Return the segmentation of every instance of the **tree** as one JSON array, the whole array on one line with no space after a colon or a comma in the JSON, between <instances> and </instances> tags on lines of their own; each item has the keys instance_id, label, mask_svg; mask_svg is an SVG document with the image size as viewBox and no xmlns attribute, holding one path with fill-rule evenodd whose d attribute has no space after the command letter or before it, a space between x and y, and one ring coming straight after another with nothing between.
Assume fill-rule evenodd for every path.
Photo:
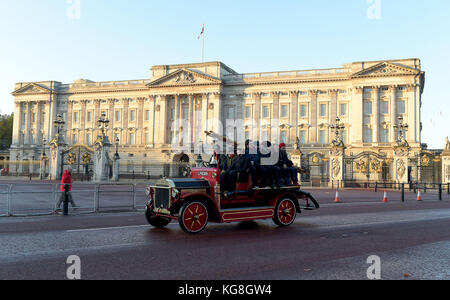
<instances>
[{"instance_id":1,"label":"tree","mask_svg":"<svg viewBox=\"0 0 450 300\"><path fill-rule=\"evenodd\" d=\"M13 123L13 114L9 115L0 115L0 150L5 150L9 149L12 143Z\"/></svg>"}]
</instances>

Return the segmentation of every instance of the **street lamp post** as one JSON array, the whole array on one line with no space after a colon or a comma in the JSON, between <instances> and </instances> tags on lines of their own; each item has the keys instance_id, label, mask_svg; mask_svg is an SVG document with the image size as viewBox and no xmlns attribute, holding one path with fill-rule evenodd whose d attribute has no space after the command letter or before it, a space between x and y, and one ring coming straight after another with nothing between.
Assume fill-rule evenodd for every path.
<instances>
[{"instance_id":1,"label":"street lamp post","mask_svg":"<svg viewBox=\"0 0 450 300\"><path fill-rule=\"evenodd\" d=\"M107 119L106 114L107 113L102 113L102 114L99 120L97 122L99 130L100 128L101 133L101 137L104 138L106 137L106 132L108 129L110 121Z\"/></svg>"},{"instance_id":2,"label":"street lamp post","mask_svg":"<svg viewBox=\"0 0 450 300\"><path fill-rule=\"evenodd\" d=\"M338 116L336 119L336 123L335 124L330 126L330 130L331 129L335 131L335 138L333 141L333 145L336 146L343 146L344 144L343 140L340 133L342 131L345 129L345 126L342 122L341 124L341 120Z\"/></svg>"},{"instance_id":3,"label":"street lamp post","mask_svg":"<svg viewBox=\"0 0 450 300\"><path fill-rule=\"evenodd\" d=\"M46 164L47 160L46 149L46 145L47 141L45 137L43 140L43 152L41 158L41 165L40 180L42 181L46 174Z\"/></svg>"},{"instance_id":4,"label":"street lamp post","mask_svg":"<svg viewBox=\"0 0 450 300\"><path fill-rule=\"evenodd\" d=\"M113 176L114 181L119 181L119 167L120 169L119 162L120 158L119 151L119 145L120 141L118 137L117 137L115 141L115 147L116 149L114 157L114 163Z\"/></svg>"},{"instance_id":5,"label":"street lamp post","mask_svg":"<svg viewBox=\"0 0 450 300\"><path fill-rule=\"evenodd\" d=\"M58 146L58 151L62 151L60 152L61 156L60 169L60 175L59 173L60 178L62 177L64 169L64 153L62 149L59 149L62 144L62 132L64 128L65 122L61 114L58 114L55 121L54 122L54 126L56 129L56 142Z\"/></svg>"}]
</instances>

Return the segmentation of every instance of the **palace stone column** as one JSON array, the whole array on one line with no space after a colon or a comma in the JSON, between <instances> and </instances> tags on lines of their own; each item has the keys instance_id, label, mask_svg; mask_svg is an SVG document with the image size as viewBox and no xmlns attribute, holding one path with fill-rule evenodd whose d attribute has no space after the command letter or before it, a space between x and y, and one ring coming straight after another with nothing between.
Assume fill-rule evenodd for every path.
<instances>
[{"instance_id":1,"label":"palace stone column","mask_svg":"<svg viewBox=\"0 0 450 300\"><path fill-rule=\"evenodd\" d=\"M110 128L113 129L109 131L108 134L110 141L114 141L115 140L114 137L115 119L115 99L111 98L109 99L108 100L108 118L110 121ZM98 120L94 119L95 122ZM93 138L95 138L94 136Z\"/></svg>"},{"instance_id":2,"label":"palace stone column","mask_svg":"<svg viewBox=\"0 0 450 300\"><path fill-rule=\"evenodd\" d=\"M311 123L310 132L309 134L311 143L316 144L318 143L317 131L318 121L318 107L317 109L318 91L316 90L310 90L309 93L311 101L311 107L310 111L311 117L310 116Z\"/></svg>"},{"instance_id":3,"label":"palace stone column","mask_svg":"<svg viewBox=\"0 0 450 300\"><path fill-rule=\"evenodd\" d=\"M72 129L73 111L73 101L69 100L68 103L67 120L66 119L67 125L67 130L66 139L67 143L72 144ZM51 132L51 131L52 130L48 131Z\"/></svg>"},{"instance_id":4,"label":"palace stone column","mask_svg":"<svg viewBox=\"0 0 450 300\"><path fill-rule=\"evenodd\" d=\"M188 119L189 129L188 134L189 138L188 145L191 149L194 143L194 139L193 141L194 135L194 113L195 109L194 104L194 97L191 93L188 97L189 105L189 115Z\"/></svg>"},{"instance_id":5,"label":"palace stone column","mask_svg":"<svg viewBox=\"0 0 450 300\"><path fill-rule=\"evenodd\" d=\"M397 89L395 86L391 86L393 87L390 87L391 101L390 100L391 111L390 109L391 115L391 126L390 130L391 136L391 142L395 142L396 140L396 133L395 127L397 124L397 97L396 93Z\"/></svg>"},{"instance_id":6,"label":"palace stone column","mask_svg":"<svg viewBox=\"0 0 450 300\"><path fill-rule=\"evenodd\" d=\"M122 99L123 107L123 117L122 115L123 120L122 124L123 129L122 136L122 145L124 145L128 144L128 125L129 107L129 100L128 98L124 98Z\"/></svg>"},{"instance_id":7,"label":"palace stone column","mask_svg":"<svg viewBox=\"0 0 450 300\"><path fill-rule=\"evenodd\" d=\"M167 143L167 131L170 130L170 129L167 123L168 122L167 109L167 96L163 95L161 95L160 97L159 95L159 100L156 107L157 119L158 122L155 122L156 137L156 141L157 147L162 147L166 145Z\"/></svg>"},{"instance_id":8,"label":"palace stone column","mask_svg":"<svg viewBox=\"0 0 450 300\"><path fill-rule=\"evenodd\" d=\"M373 104L373 110L374 122L373 129L374 127L373 134L373 138L374 136L373 142L375 143L379 143L379 136L380 120L379 115L380 117L379 110L380 105L379 102L379 87L377 86L373 87L373 91L372 91L374 99Z\"/></svg>"},{"instance_id":9,"label":"palace stone column","mask_svg":"<svg viewBox=\"0 0 450 300\"><path fill-rule=\"evenodd\" d=\"M290 143L292 144L297 139L298 135L298 116L299 106L298 95L298 91L293 91L295 92L290 92L291 108L290 118L290 122L292 126L290 130ZM301 166L302 165L298 166L301 167Z\"/></svg>"},{"instance_id":10,"label":"palace stone column","mask_svg":"<svg viewBox=\"0 0 450 300\"><path fill-rule=\"evenodd\" d=\"M136 140L137 138L136 143L138 145L144 145L145 143L143 139L144 123L144 115L145 113L144 108L144 104L145 98L139 98L137 99L138 103L138 107L137 116L138 126Z\"/></svg>"},{"instance_id":11,"label":"palace stone column","mask_svg":"<svg viewBox=\"0 0 450 300\"><path fill-rule=\"evenodd\" d=\"M350 140L352 136L355 143L363 143L363 118L364 112L363 101L364 87L355 87L353 89L351 106L354 113L352 117L352 122L353 126L351 126L349 130L350 130L349 134Z\"/></svg>"},{"instance_id":12,"label":"palace stone column","mask_svg":"<svg viewBox=\"0 0 450 300\"><path fill-rule=\"evenodd\" d=\"M87 144L86 137L86 114L87 114L86 110L87 104L87 100L82 100L80 101L81 105L81 113L80 120L81 118L81 123L80 127L81 133L79 136L79 144Z\"/></svg>"},{"instance_id":13,"label":"palace stone column","mask_svg":"<svg viewBox=\"0 0 450 300\"><path fill-rule=\"evenodd\" d=\"M26 102L26 107L25 112L26 110L25 127L24 144L27 145L27 144L31 144L30 134L31 134L31 112L31 107L30 102Z\"/></svg>"},{"instance_id":14,"label":"palace stone column","mask_svg":"<svg viewBox=\"0 0 450 300\"><path fill-rule=\"evenodd\" d=\"M220 135L224 135L225 125L225 121L223 116L223 112L220 94L219 92L214 92L216 93L212 93L212 96L210 102L210 109L212 112L212 121L210 124L210 128L216 133Z\"/></svg>"}]
</instances>

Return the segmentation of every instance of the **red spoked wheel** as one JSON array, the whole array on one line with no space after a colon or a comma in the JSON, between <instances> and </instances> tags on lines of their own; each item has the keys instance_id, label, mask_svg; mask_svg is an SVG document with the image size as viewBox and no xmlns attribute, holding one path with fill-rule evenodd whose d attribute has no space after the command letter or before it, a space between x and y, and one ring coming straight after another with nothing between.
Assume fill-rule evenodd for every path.
<instances>
[{"instance_id":1,"label":"red spoked wheel","mask_svg":"<svg viewBox=\"0 0 450 300\"><path fill-rule=\"evenodd\" d=\"M179 221L180 227L186 232L192 234L196 234L202 232L206 227L208 223L209 216L207 207L202 202L196 201L192 201L185 203L180 212Z\"/></svg>"},{"instance_id":2,"label":"red spoked wheel","mask_svg":"<svg viewBox=\"0 0 450 300\"><path fill-rule=\"evenodd\" d=\"M295 220L297 215L296 206L293 200L292 200L288 198L282 198L278 203L276 207L275 216L273 220L278 226L286 227L291 225L293 224Z\"/></svg>"}]
</instances>

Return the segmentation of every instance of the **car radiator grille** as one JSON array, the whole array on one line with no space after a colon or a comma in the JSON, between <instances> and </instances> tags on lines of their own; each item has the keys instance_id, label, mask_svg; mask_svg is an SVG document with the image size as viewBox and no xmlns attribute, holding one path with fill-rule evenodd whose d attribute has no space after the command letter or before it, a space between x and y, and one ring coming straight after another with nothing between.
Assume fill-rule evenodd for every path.
<instances>
[{"instance_id":1,"label":"car radiator grille","mask_svg":"<svg viewBox=\"0 0 450 300\"><path fill-rule=\"evenodd\" d=\"M161 208L164 209L168 209L170 205L170 189L166 188L156 188L155 197L155 208L157 209Z\"/></svg>"}]
</instances>

